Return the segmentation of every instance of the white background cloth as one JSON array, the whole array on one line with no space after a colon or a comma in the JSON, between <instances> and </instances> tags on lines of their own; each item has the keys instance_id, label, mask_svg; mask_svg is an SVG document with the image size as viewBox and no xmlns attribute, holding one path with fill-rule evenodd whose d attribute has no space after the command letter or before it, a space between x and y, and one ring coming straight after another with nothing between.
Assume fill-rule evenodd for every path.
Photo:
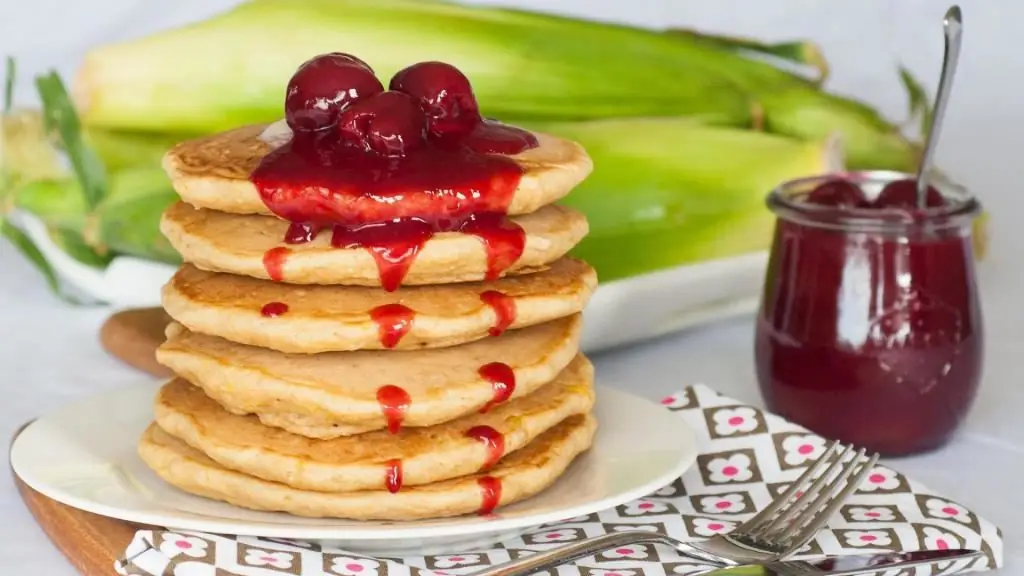
<instances>
[{"instance_id":1,"label":"white background cloth","mask_svg":"<svg viewBox=\"0 0 1024 576\"><path fill-rule=\"evenodd\" d=\"M933 454L891 462L893 466L969 506L1005 529L1007 574L1024 573L1024 389L1019 385L1024 347L1024 268L1015 260L1024 239L1021 219L1024 167L1024 112L1019 108L1024 81L1021 24L1024 20L1024 3L1011 0L964 0L965 48L939 155L941 166L974 189L993 214L994 244L983 274L987 345L984 384L965 430L953 444ZM777 0L771 3L754 0L530 0L512 4L655 26L677 24L768 39L810 38L822 45L833 69L831 88L867 99L894 118L901 118L906 103L896 77L896 62L903 62L934 87L941 55L940 19L947 5L933 0ZM68 307L52 297L39 277L7 244L0 244L0 436L8 437L23 421L96 391L137 383L142 377L105 355L98 345L97 329L110 310ZM0 54L14 54L21 66L19 99L31 105L30 76L51 67L70 74L86 47L206 16L234 3L226 0L180 0L156 3L139 0L0 0ZM759 403L752 368L752 325L746 318L599 356L596 360L600 379L655 398L688 384L704 382L738 399ZM20 502L7 474L0 476L0 568L18 568L17 574L73 575L73 569L50 544Z\"/></svg>"}]
</instances>

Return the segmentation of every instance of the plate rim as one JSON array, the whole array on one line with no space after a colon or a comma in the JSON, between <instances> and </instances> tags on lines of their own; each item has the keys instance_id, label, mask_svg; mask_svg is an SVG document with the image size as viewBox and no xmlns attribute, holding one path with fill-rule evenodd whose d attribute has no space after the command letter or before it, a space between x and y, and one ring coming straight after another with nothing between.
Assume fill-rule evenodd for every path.
<instances>
[{"instance_id":1,"label":"plate rim","mask_svg":"<svg viewBox=\"0 0 1024 576\"><path fill-rule=\"evenodd\" d=\"M17 454L27 433L34 427L47 424L47 418L59 418L61 413L81 410L81 404L96 401L97 397L137 393L142 386L155 393L162 381L154 384L135 384L87 396L36 419L23 428L10 446L8 458L12 470L19 479L35 491L66 506L113 519L167 529L207 532L230 535L292 539L360 542L416 539L429 540L523 530L605 510L650 494L668 485L694 465L699 453L699 440L694 430L682 418L675 416L685 436L679 439L684 457L661 475L600 499L582 502L576 506L511 518L463 515L466 521L442 526L417 526L401 521L360 529L347 526L279 524L264 521L233 519L166 507L163 512L136 509L115 506L76 496L32 476L23 475ZM601 383L599 376L594 384L599 402L602 396L615 395L627 396L671 417L671 411L651 399ZM172 522L167 522L171 515L179 516ZM339 518L338 522L359 522ZM113 466L121 467L121 463L109 462Z\"/></svg>"}]
</instances>

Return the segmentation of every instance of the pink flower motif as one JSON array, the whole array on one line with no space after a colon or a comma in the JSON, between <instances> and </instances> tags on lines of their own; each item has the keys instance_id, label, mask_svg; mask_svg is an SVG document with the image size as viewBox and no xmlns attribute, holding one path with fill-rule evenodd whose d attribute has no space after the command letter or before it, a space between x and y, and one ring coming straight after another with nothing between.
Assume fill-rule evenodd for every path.
<instances>
[{"instance_id":1,"label":"pink flower motif","mask_svg":"<svg viewBox=\"0 0 1024 576\"><path fill-rule=\"evenodd\" d=\"M602 553L602 556L611 559L629 559L638 560L647 558L648 554L645 547L642 545L629 545L608 550Z\"/></svg>"},{"instance_id":2,"label":"pink flower motif","mask_svg":"<svg viewBox=\"0 0 1024 576\"><path fill-rule=\"evenodd\" d=\"M864 482L860 486L860 491L892 490L898 488L900 484L899 478L895 472L887 468L881 467L877 467L871 471Z\"/></svg>"},{"instance_id":3,"label":"pink flower motif","mask_svg":"<svg viewBox=\"0 0 1024 576\"><path fill-rule=\"evenodd\" d=\"M963 523L970 523L970 512L958 504L937 498L930 498L925 502L929 515L936 517L953 519Z\"/></svg>"},{"instance_id":4,"label":"pink flower motif","mask_svg":"<svg viewBox=\"0 0 1024 576\"><path fill-rule=\"evenodd\" d=\"M453 568L461 565L472 564L476 564L480 562L479 554L463 554L461 555L439 556L434 557L434 565L441 568Z\"/></svg>"},{"instance_id":5,"label":"pink flower motif","mask_svg":"<svg viewBox=\"0 0 1024 576\"><path fill-rule=\"evenodd\" d=\"M848 512L851 520L861 522L886 522L895 520L895 516L890 508L880 507L851 507Z\"/></svg>"},{"instance_id":6,"label":"pink flower motif","mask_svg":"<svg viewBox=\"0 0 1024 576\"><path fill-rule=\"evenodd\" d=\"M785 438L781 445L783 452L783 458L786 463L791 466L796 466L801 465L809 461L814 461L820 458L824 454L826 445L825 440L820 437L812 435L793 435Z\"/></svg>"},{"instance_id":7,"label":"pink flower motif","mask_svg":"<svg viewBox=\"0 0 1024 576\"><path fill-rule=\"evenodd\" d=\"M624 514L634 516L638 515L655 514L664 512L668 510L668 505L661 502L649 500L639 500L627 503L624 507Z\"/></svg>"},{"instance_id":8,"label":"pink flower motif","mask_svg":"<svg viewBox=\"0 0 1024 576\"><path fill-rule=\"evenodd\" d=\"M274 568L285 570L292 567L293 557L290 553L277 551L267 551L255 549L248 549L244 558L244 563L254 566L270 566Z\"/></svg>"},{"instance_id":9,"label":"pink flower motif","mask_svg":"<svg viewBox=\"0 0 1024 576\"><path fill-rule=\"evenodd\" d=\"M959 538L953 534L935 527L928 526L923 528L923 541L926 549L937 550L943 550L957 548L961 547Z\"/></svg>"},{"instance_id":10,"label":"pink flower motif","mask_svg":"<svg viewBox=\"0 0 1024 576\"><path fill-rule=\"evenodd\" d=\"M853 530L845 533L844 535L847 545L854 547L876 547L891 545L891 537L884 531L861 531Z\"/></svg>"},{"instance_id":11,"label":"pink flower motif","mask_svg":"<svg viewBox=\"0 0 1024 576\"><path fill-rule=\"evenodd\" d=\"M716 458L707 463L707 467L710 481L714 483L741 482L749 481L753 477L753 473L751 469L751 460L749 456L745 454L739 453L726 458Z\"/></svg>"},{"instance_id":12,"label":"pink flower motif","mask_svg":"<svg viewBox=\"0 0 1024 576\"><path fill-rule=\"evenodd\" d=\"M569 529L560 529L541 533L533 536L533 540L539 543L550 542L560 542L569 541L577 539L577 534L575 530Z\"/></svg>"},{"instance_id":13,"label":"pink flower motif","mask_svg":"<svg viewBox=\"0 0 1024 576\"><path fill-rule=\"evenodd\" d=\"M165 533L159 549L167 558L173 558L179 555L183 555L195 558L201 558L205 556L207 552L208 542L200 538L173 533Z\"/></svg>"},{"instance_id":14,"label":"pink flower motif","mask_svg":"<svg viewBox=\"0 0 1024 576\"><path fill-rule=\"evenodd\" d=\"M680 392L663 398L660 401L663 406L672 409L678 409L687 407L690 403L688 395L684 392Z\"/></svg>"},{"instance_id":15,"label":"pink flower motif","mask_svg":"<svg viewBox=\"0 0 1024 576\"><path fill-rule=\"evenodd\" d=\"M745 503L742 494L723 494L704 497L700 499L700 505L704 513L716 514L717 513L738 513L743 511L745 507Z\"/></svg>"},{"instance_id":16,"label":"pink flower motif","mask_svg":"<svg viewBox=\"0 0 1024 576\"><path fill-rule=\"evenodd\" d=\"M693 521L694 533L701 536L705 536L709 537L718 534L729 532L735 525L733 522L715 519L705 518L695 518Z\"/></svg>"},{"instance_id":17,"label":"pink flower motif","mask_svg":"<svg viewBox=\"0 0 1024 576\"><path fill-rule=\"evenodd\" d=\"M342 576L376 576L378 572L378 563L371 560L360 558L339 556L332 559L331 571Z\"/></svg>"},{"instance_id":18,"label":"pink flower motif","mask_svg":"<svg viewBox=\"0 0 1024 576\"><path fill-rule=\"evenodd\" d=\"M756 429L758 425L757 414L754 409L747 407L738 407L734 408L724 408L716 411L713 415L713 419L715 423L715 432L720 436L725 436L743 432L750 432Z\"/></svg>"}]
</instances>

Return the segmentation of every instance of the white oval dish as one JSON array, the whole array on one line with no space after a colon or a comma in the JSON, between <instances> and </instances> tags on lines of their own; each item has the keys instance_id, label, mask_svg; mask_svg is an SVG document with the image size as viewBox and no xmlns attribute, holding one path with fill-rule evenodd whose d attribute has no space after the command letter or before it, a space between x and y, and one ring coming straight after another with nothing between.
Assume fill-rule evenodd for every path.
<instances>
[{"instance_id":1,"label":"white oval dish","mask_svg":"<svg viewBox=\"0 0 1024 576\"><path fill-rule=\"evenodd\" d=\"M592 448L578 458L554 485L536 496L503 509L490 517L468 516L413 522L374 522L302 518L286 514L254 511L187 494L164 482L145 466L136 453L136 441L151 420L154 385L142 385L97 395L58 410L33 422L18 436L11 449L11 465L18 476L33 489L54 500L95 514L166 528L252 536L319 541L357 553L397 555L408 554L439 554L491 544L543 525L607 509L647 495L672 482L694 463L698 452L697 437L682 419L651 401L605 386L598 387L595 414L600 425Z\"/></svg>"}]
</instances>

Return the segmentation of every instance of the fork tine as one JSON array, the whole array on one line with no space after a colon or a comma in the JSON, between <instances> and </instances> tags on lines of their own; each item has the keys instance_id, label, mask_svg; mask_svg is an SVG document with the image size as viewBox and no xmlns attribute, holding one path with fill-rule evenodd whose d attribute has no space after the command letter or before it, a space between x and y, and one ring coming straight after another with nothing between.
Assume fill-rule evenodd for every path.
<instances>
[{"instance_id":1,"label":"fork tine","mask_svg":"<svg viewBox=\"0 0 1024 576\"><path fill-rule=\"evenodd\" d=\"M855 453L850 461L843 463L835 477L826 484L819 487L821 493L808 496L815 498L808 501L806 506L797 513L791 516L788 523L782 525L778 531L772 534L772 538L781 544L786 545L788 541L804 523L813 521L816 516L822 513L832 497L837 491L845 489L848 483L848 479L858 468L866 451L862 449ZM851 445L849 451L855 450Z\"/></svg>"},{"instance_id":2,"label":"fork tine","mask_svg":"<svg viewBox=\"0 0 1024 576\"><path fill-rule=\"evenodd\" d=\"M824 526L835 512L851 494L857 490L873 469L879 458L879 454L873 454L868 461L864 463L857 475L848 483L820 513L805 520L806 524L796 538L791 541L789 548L780 558L781 560L791 555L813 538L816 533ZM864 454L862 449L858 459Z\"/></svg>"},{"instance_id":3,"label":"fork tine","mask_svg":"<svg viewBox=\"0 0 1024 576\"><path fill-rule=\"evenodd\" d=\"M766 507L756 515L734 529L733 534L749 533L756 529L763 523L771 519L783 506L788 504L796 495L803 488L813 480L814 476L830 459L835 449L839 445L839 441L833 441L826 448L821 457L816 460L798 479L794 481L784 493L777 497Z\"/></svg>"},{"instance_id":4,"label":"fork tine","mask_svg":"<svg viewBox=\"0 0 1024 576\"><path fill-rule=\"evenodd\" d=\"M806 504L816 497L823 487L827 485L835 474L841 474L848 465L845 461L849 453L855 449L851 446L844 446L843 450L836 459L794 503L773 518L771 522L756 531L751 536L764 539L778 539L780 528L787 526L790 520L804 508ZM852 464L856 465L856 458Z\"/></svg>"}]
</instances>

